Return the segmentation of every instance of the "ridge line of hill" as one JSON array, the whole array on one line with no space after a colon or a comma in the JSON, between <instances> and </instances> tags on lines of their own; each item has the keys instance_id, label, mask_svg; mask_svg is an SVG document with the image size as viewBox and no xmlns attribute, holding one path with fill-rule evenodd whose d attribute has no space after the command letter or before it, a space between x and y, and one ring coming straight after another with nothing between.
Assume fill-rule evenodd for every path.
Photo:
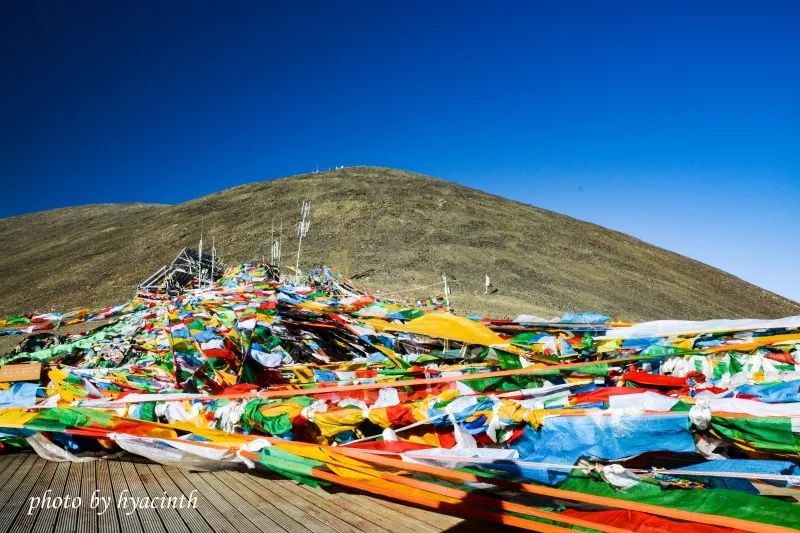
<instances>
[{"instance_id":1,"label":"ridge line of hill","mask_svg":"<svg viewBox=\"0 0 800 533\"><path fill-rule=\"evenodd\" d=\"M457 312L512 316L520 312L551 316L566 310L597 310L622 319L774 317L800 314L800 305L718 269L615 230L426 175L380 167L360 166L244 184L174 205L139 202L75 206L0 219L0 315L111 304L129 299L136 284L173 257L182 247L196 245L201 223L214 237L223 259L230 265L266 256L272 221L284 223L284 263L294 263L295 229L301 199L311 201L311 230L304 242L302 266L325 263L346 276L370 270L371 274L361 281L371 290L394 291L436 281L444 271L450 279ZM483 276L489 275L498 292L483 295Z\"/></svg>"}]
</instances>

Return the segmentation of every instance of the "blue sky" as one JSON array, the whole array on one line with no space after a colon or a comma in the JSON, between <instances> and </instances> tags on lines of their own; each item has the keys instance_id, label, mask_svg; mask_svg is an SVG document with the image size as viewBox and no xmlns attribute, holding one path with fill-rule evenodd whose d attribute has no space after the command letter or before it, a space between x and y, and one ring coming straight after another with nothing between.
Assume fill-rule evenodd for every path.
<instances>
[{"instance_id":1,"label":"blue sky","mask_svg":"<svg viewBox=\"0 0 800 533\"><path fill-rule=\"evenodd\" d=\"M570 2L345 2L339 3L65 2L3 2L0 6L1 82L0 87L0 217L82 203L140 201L174 203L242 183L340 165L371 164L404 168L432 174L614 228L713 265L793 299L800 300L800 40L799 2Z\"/></svg>"}]
</instances>

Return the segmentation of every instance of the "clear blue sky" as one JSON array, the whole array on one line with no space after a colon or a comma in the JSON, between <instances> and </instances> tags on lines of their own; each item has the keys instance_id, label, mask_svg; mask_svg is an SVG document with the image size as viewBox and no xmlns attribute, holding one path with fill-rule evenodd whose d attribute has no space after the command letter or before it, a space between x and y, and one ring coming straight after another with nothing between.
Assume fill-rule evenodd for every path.
<instances>
[{"instance_id":1,"label":"clear blue sky","mask_svg":"<svg viewBox=\"0 0 800 533\"><path fill-rule=\"evenodd\" d=\"M614 228L711 264L800 301L800 68L800 2L578 2L562 1L493 3L399 2L252 3L5 1L0 6L0 39L2 46L0 97L0 217L72 204L131 201L178 202L238 184L338 165L372 164L410 169L443 177Z\"/></svg>"}]
</instances>

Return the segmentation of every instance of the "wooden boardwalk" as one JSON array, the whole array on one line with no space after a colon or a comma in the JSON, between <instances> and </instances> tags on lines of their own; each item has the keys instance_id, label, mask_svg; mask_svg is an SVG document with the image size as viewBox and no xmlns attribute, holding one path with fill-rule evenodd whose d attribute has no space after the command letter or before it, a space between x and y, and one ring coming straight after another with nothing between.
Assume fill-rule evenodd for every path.
<instances>
[{"instance_id":1,"label":"wooden boardwalk","mask_svg":"<svg viewBox=\"0 0 800 533\"><path fill-rule=\"evenodd\" d=\"M470 521L333 487L312 488L258 471L228 471L195 473L151 463L137 457L129 457L80 463L57 463L44 460L32 453L0 455L0 532L83 533L196 533L205 532L248 533L349 533L390 531L394 533L433 532L476 532L499 528L482 522ZM189 496L193 492L197 499L195 507L142 509L118 508L122 498ZM105 507L91 508L93 493L111 503L105 512L97 514ZM69 496L73 505L77 496L81 497L80 506L66 508L57 498ZM49 497L48 506L30 506Z\"/></svg>"}]
</instances>

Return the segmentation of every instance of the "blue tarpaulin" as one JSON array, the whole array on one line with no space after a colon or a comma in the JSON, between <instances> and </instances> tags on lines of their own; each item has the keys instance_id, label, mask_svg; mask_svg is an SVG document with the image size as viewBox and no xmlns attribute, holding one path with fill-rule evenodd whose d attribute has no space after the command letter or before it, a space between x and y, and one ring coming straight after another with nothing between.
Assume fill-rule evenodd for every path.
<instances>
[{"instance_id":1,"label":"blue tarpaulin","mask_svg":"<svg viewBox=\"0 0 800 533\"><path fill-rule=\"evenodd\" d=\"M613 417L609 416L583 417L562 416L547 418L539 431L527 426L522 436L510 446L517 449L523 461L568 465L574 465L582 456L605 460L616 460L651 452L665 451L679 453L696 453L695 441L689 430L688 416L683 413L672 416L633 416ZM562 482L568 476L568 470L524 469L519 473L529 479L552 485Z\"/></svg>"},{"instance_id":2,"label":"blue tarpaulin","mask_svg":"<svg viewBox=\"0 0 800 533\"><path fill-rule=\"evenodd\" d=\"M34 383L20 382L15 384L8 389L0 392L0 408L17 407L31 407L35 405L36 401L36 393L39 386Z\"/></svg>"},{"instance_id":3,"label":"blue tarpaulin","mask_svg":"<svg viewBox=\"0 0 800 533\"><path fill-rule=\"evenodd\" d=\"M776 474L792 476L800 476L800 467L791 461L769 460L729 459L721 459L696 464L680 468L685 471L747 473L752 474ZM748 479L727 477L708 476L705 481L713 488L723 488L743 491L755 494L759 492ZM769 482L781 486L787 486L786 482Z\"/></svg>"},{"instance_id":4,"label":"blue tarpaulin","mask_svg":"<svg viewBox=\"0 0 800 533\"><path fill-rule=\"evenodd\" d=\"M735 390L735 395L741 395L752 396L762 402L769 403L779 403L800 402L800 379L787 382L770 384L764 384L742 385Z\"/></svg>"}]
</instances>

